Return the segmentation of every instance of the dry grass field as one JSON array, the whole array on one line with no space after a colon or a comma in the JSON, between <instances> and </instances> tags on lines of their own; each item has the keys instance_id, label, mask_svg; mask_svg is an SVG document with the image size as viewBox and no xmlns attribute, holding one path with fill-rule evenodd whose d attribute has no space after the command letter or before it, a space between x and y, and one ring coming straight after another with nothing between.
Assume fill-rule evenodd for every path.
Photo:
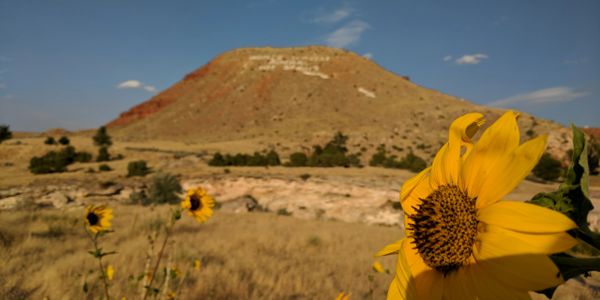
<instances>
[{"instance_id":1,"label":"dry grass field","mask_svg":"<svg viewBox=\"0 0 600 300\"><path fill-rule=\"evenodd\" d=\"M401 237L402 233L398 228L381 227L330 221L308 221L265 213L235 215L217 212L208 223L199 224L186 215L175 226L164 262L170 262L184 273L196 258L202 261L201 270L192 270L182 286L180 299L332 299L341 291L351 292L354 299L382 299L392 275L372 271L373 255L380 247ZM0 259L3 265L0 271L0 295L7 299L86 299L82 287L86 276L90 286L89 299L97 299L102 293L101 285L91 286L97 276L88 272L97 269L97 261L86 252L94 247L82 228L84 208L75 208L65 212L50 210L0 212ZM101 244L105 251L116 250L118 254L106 257L105 261L114 266L115 273L111 286L112 298L119 299L123 296L132 299L140 298L141 284L129 276L136 277L143 272L149 247L147 236L152 235L164 224L163 220L169 215L168 206L146 207L119 205L114 208L114 232L102 239ZM393 257L380 259L385 268L393 268Z\"/></svg>"}]
</instances>

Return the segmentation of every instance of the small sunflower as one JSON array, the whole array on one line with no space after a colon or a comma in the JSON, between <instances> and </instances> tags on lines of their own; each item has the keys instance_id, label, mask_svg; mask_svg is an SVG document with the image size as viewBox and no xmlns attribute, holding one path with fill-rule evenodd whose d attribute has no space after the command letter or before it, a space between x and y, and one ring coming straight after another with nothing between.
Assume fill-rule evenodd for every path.
<instances>
[{"instance_id":1,"label":"small sunflower","mask_svg":"<svg viewBox=\"0 0 600 300\"><path fill-rule=\"evenodd\" d=\"M564 215L546 208L522 202L501 200L525 178L536 164L544 151L547 137L541 136L520 144L520 139L516 112L508 111L486 130L475 145L471 139L483 123L483 114L470 113L458 118L451 124L448 142L437 153L431 166L404 183L400 192L400 200L405 216L405 238L382 249L377 255L398 254L396 274L388 290L388 299L529 299L528 291L536 291L559 285L563 280L558 269L550 259L549 254L566 251L577 243L566 231L576 227L575 223Z\"/></svg>"},{"instance_id":2,"label":"small sunflower","mask_svg":"<svg viewBox=\"0 0 600 300\"><path fill-rule=\"evenodd\" d=\"M202 188L198 187L198 188L188 190L185 197L181 203L181 207L188 210L188 213L195 218L197 222L202 223L208 220L212 216L213 212L214 201L212 197L206 193L206 191Z\"/></svg>"},{"instance_id":3,"label":"small sunflower","mask_svg":"<svg viewBox=\"0 0 600 300\"><path fill-rule=\"evenodd\" d=\"M114 267L113 269L112 265L108 265L106 269L105 274L106 278L110 281L112 281L114 273Z\"/></svg>"},{"instance_id":4,"label":"small sunflower","mask_svg":"<svg viewBox=\"0 0 600 300\"><path fill-rule=\"evenodd\" d=\"M372 266L373 270L378 273L383 273L384 271L384 269L380 262L376 261L375 261Z\"/></svg>"},{"instance_id":5,"label":"small sunflower","mask_svg":"<svg viewBox=\"0 0 600 300\"><path fill-rule=\"evenodd\" d=\"M200 270L201 268L201 261L197 259L195 259L193 265L194 269L196 270Z\"/></svg>"},{"instance_id":6,"label":"small sunflower","mask_svg":"<svg viewBox=\"0 0 600 300\"><path fill-rule=\"evenodd\" d=\"M105 206L99 206L95 207L91 205L86 208L85 219L86 225L89 231L95 234L96 233L109 230L111 226L110 220L113 218L112 209Z\"/></svg>"},{"instance_id":7,"label":"small sunflower","mask_svg":"<svg viewBox=\"0 0 600 300\"><path fill-rule=\"evenodd\" d=\"M349 300L351 295L351 293L345 293L343 290L341 293L336 296L335 300Z\"/></svg>"}]
</instances>

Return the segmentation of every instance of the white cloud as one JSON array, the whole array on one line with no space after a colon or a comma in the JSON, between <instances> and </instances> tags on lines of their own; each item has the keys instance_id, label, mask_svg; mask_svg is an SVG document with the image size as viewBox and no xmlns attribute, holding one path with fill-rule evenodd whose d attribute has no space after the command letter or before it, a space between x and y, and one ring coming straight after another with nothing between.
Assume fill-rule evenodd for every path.
<instances>
[{"instance_id":1,"label":"white cloud","mask_svg":"<svg viewBox=\"0 0 600 300\"><path fill-rule=\"evenodd\" d=\"M488 56L488 55L480 53L476 53L478 54L468 54L461 57L455 60L456 63L460 65L467 64L479 64L482 60L490 58Z\"/></svg>"},{"instance_id":2,"label":"white cloud","mask_svg":"<svg viewBox=\"0 0 600 300\"><path fill-rule=\"evenodd\" d=\"M448 55L444 57L443 60L444 62L448 62L448 61L452 60L453 57L450 55Z\"/></svg>"},{"instance_id":3,"label":"white cloud","mask_svg":"<svg viewBox=\"0 0 600 300\"><path fill-rule=\"evenodd\" d=\"M364 57L370 60L373 58L373 54L370 52L363 54L363 58Z\"/></svg>"},{"instance_id":4,"label":"white cloud","mask_svg":"<svg viewBox=\"0 0 600 300\"><path fill-rule=\"evenodd\" d=\"M322 13L311 19L310 21L314 23L325 23L329 24L336 23L352 15L353 11L354 11L352 8L348 7L342 7L328 13Z\"/></svg>"},{"instance_id":5,"label":"white cloud","mask_svg":"<svg viewBox=\"0 0 600 300\"><path fill-rule=\"evenodd\" d=\"M136 80L129 80L122 82L117 85L117 88L122 89L142 89L149 92L154 93L158 92L158 91L155 86L145 84L140 81Z\"/></svg>"},{"instance_id":6,"label":"white cloud","mask_svg":"<svg viewBox=\"0 0 600 300\"><path fill-rule=\"evenodd\" d=\"M587 92L578 92L568 87L560 86L559 87L555 87L543 89L524 94L520 94L488 103L489 106L502 107L526 106L531 105L554 103L559 103L568 102L590 94Z\"/></svg>"},{"instance_id":7,"label":"white cloud","mask_svg":"<svg viewBox=\"0 0 600 300\"><path fill-rule=\"evenodd\" d=\"M143 87L143 89L149 92L154 93L158 92L158 91L155 86L149 85L147 85Z\"/></svg>"},{"instance_id":8,"label":"white cloud","mask_svg":"<svg viewBox=\"0 0 600 300\"><path fill-rule=\"evenodd\" d=\"M326 39L327 44L333 47L340 48L346 47L356 43L360 38L363 32L370 27L368 23L363 21L357 20L349 23L338 29L329 35Z\"/></svg>"}]
</instances>

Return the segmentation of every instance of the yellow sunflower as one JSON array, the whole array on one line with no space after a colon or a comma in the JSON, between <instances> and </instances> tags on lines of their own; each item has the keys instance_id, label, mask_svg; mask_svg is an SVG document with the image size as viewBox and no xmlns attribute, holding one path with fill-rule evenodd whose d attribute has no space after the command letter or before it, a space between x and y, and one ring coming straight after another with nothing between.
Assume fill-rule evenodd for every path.
<instances>
[{"instance_id":1,"label":"yellow sunflower","mask_svg":"<svg viewBox=\"0 0 600 300\"><path fill-rule=\"evenodd\" d=\"M345 293L343 290L341 293L336 296L335 300L349 300L351 295L351 293Z\"/></svg>"},{"instance_id":2,"label":"yellow sunflower","mask_svg":"<svg viewBox=\"0 0 600 300\"><path fill-rule=\"evenodd\" d=\"M536 164L545 149L547 138L542 136L520 144L519 130L516 121L517 113L508 111L486 130L475 145L471 139L483 123L483 114L470 113L458 118L451 124L448 141L437 153L432 165L404 183L400 193L400 201L405 214L405 238L382 249L377 255L398 254L396 273L388 291L388 299L529 299L528 291L535 291L559 285L563 281L557 268L546 255L567 250L576 244L575 240L564 231L577 227L575 223L560 213L528 203L501 200L525 178Z\"/></svg>"},{"instance_id":3,"label":"yellow sunflower","mask_svg":"<svg viewBox=\"0 0 600 300\"><path fill-rule=\"evenodd\" d=\"M109 230L111 226L110 220L113 218L112 209L105 206L100 206L94 207L94 205L91 205L86 208L85 219L86 225L89 231L93 233L96 233Z\"/></svg>"},{"instance_id":4,"label":"yellow sunflower","mask_svg":"<svg viewBox=\"0 0 600 300\"><path fill-rule=\"evenodd\" d=\"M208 220L212 216L213 212L214 201L212 197L206 193L206 191L202 188L198 187L198 188L188 190L185 197L181 203L181 207L188 210L188 213L195 218L197 222L202 223Z\"/></svg>"}]
</instances>

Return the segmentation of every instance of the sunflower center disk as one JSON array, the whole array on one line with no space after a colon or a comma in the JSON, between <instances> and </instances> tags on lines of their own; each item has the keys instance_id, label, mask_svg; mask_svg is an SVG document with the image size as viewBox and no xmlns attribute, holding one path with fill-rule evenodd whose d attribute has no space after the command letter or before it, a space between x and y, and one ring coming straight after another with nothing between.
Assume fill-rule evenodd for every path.
<instances>
[{"instance_id":1,"label":"sunflower center disk","mask_svg":"<svg viewBox=\"0 0 600 300\"><path fill-rule=\"evenodd\" d=\"M190 203L191 205L190 210L194 211L202 208L202 204L200 200L194 195L190 197Z\"/></svg>"},{"instance_id":2,"label":"sunflower center disk","mask_svg":"<svg viewBox=\"0 0 600 300\"><path fill-rule=\"evenodd\" d=\"M409 217L413 222L407 226L413 237L416 248L426 264L432 268L445 274L457 269L465 263L472 254L472 249L476 236L478 223L474 198L469 198L466 192L462 191L455 185L443 185L421 201L416 209L416 213Z\"/></svg>"},{"instance_id":3,"label":"sunflower center disk","mask_svg":"<svg viewBox=\"0 0 600 300\"><path fill-rule=\"evenodd\" d=\"M87 220L91 226L96 225L98 223L99 219L97 215L93 213L88 213L88 215L86 217Z\"/></svg>"}]
</instances>

